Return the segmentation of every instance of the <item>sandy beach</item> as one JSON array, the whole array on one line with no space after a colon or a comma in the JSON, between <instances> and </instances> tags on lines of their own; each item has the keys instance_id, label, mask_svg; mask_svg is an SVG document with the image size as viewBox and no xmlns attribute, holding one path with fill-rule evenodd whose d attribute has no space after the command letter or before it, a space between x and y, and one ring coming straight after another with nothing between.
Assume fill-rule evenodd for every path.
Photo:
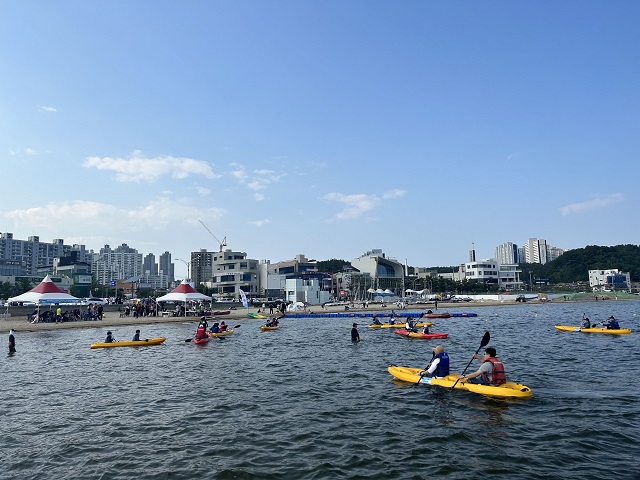
<instances>
[{"instance_id":1,"label":"sandy beach","mask_svg":"<svg viewBox=\"0 0 640 480\"><path fill-rule=\"evenodd\" d=\"M0 333L8 333L11 328L21 333L47 330L126 326L171 323L198 322L200 317L196 316L179 317L169 316L145 316L136 318L131 315L127 317L121 316L116 306L106 306L103 320L76 321L57 323L30 323L26 315L32 312L33 308L17 307L9 309L10 318L0 318ZM364 308L359 304L349 308L348 313L360 314L365 313L388 312L393 309L396 313L409 312L420 312L430 310L441 313L450 310L465 311L469 312L484 306L506 305L528 305L511 302L481 301L483 302L454 303L438 302L438 309L432 304L411 304L404 310L398 309L394 304L383 307L379 304L369 304L368 308ZM230 311L229 315L223 315L207 317L208 324L224 321L228 324L240 320L260 321L248 318L247 313L258 313L259 308L252 308L246 309L241 307ZM347 313L343 305L323 307L313 306L308 310L312 313Z\"/></svg>"}]
</instances>

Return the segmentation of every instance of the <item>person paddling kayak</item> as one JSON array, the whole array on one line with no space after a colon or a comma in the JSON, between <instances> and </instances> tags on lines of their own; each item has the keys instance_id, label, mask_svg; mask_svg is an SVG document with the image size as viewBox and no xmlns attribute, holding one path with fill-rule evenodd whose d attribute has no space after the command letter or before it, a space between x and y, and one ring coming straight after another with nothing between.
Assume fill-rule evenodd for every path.
<instances>
[{"instance_id":1,"label":"person paddling kayak","mask_svg":"<svg viewBox=\"0 0 640 480\"><path fill-rule=\"evenodd\" d=\"M441 344L432 349L433 355L431 360L425 369L420 374L421 377L433 377L442 378L449 374L449 357Z\"/></svg>"},{"instance_id":2,"label":"person paddling kayak","mask_svg":"<svg viewBox=\"0 0 640 480\"><path fill-rule=\"evenodd\" d=\"M506 383L506 377L503 364L497 357L497 353L495 347L487 347L482 357L476 354L472 355L472 359L476 359L482 362L481 366L476 372L466 375L461 376L459 381L463 383L473 379L478 379L469 383L475 383L487 385L500 385Z\"/></svg>"}]
</instances>

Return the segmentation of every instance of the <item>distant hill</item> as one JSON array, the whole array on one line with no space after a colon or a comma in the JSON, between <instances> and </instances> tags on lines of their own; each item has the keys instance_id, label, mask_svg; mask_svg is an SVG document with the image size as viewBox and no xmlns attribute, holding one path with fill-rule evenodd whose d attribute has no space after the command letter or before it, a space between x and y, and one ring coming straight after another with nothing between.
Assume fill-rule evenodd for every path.
<instances>
[{"instance_id":1,"label":"distant hill","mask_svg":"<svg viewBox=\"0 0 640 480\"><path fill-rule=\"evenodd\" d=\"M548 279L550 283L554 284L572 282L588 282L588 271L599 269L605 270L617 269L623 272L629 272L632 282L640 282L640 245L619 245L610 247L602 246L589 246L568 251L555 260L544 265L521 263L520 267L522 271L521 278L523 282L528 283L530 275L535 279ZM336 259L318 261L318 271L326 271L337 272L350 265L347 261ZM441 266L428 268L439 273L450 273L459 268L455 266ZM409 267L409 273L413 275L414 267Z\"/></svg>"},{"instance_id":2,"label":"distant hill","mask_svg":"<svg viewBox=\"0 0 640 480\"><path fill-rule=\"evenodd\" d=\"M588 246L584 248L571 250L566 252L555 260L544 265L536 264L520 264L522 271L521 279L526 282L528 280L530 270L534 277L547 279L552 283L558 283L584 281L588 281L588 271L599 269L605 270L614 269L630 273L631 281L640 281L640 245L620 245L611 247L599 246Z\"/></svg>"}]
</instances>

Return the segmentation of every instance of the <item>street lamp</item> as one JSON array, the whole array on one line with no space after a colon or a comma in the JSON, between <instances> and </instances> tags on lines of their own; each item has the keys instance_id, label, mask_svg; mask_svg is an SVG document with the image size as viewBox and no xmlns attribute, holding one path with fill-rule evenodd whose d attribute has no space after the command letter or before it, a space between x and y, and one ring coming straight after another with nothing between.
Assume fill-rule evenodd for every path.
<instances>
[{"instance_id":1,"label":"street lamp","mask_svg":"<svg viewBox=\"0 0 640 480\"><path fill-rule=\"evenodd\" d=\"M188 262L184 260L176 258L175 260L183 262L186 265L187 269L187 280L189 281L191 280L190 275L190 266L191 262Z\"/></svg>"}]
</instances>

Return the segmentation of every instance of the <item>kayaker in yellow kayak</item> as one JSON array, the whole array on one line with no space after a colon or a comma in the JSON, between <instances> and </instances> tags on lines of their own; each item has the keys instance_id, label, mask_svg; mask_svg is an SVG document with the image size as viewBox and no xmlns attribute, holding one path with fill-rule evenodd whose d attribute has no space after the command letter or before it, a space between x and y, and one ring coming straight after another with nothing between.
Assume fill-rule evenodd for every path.
<instances>
[{"instance_id":1,"label":"kayaker in yellow kayak","mask_svg":"<svg viewBox=\"0 0 640 480\"><path fill-rule=\"evenodd\" d=\"M133 335L132 341L140 341L140 331L141 330L137 329L134 336Z\"/></svg>"},{"instance_id":2,"label":"kayaker in yellow kayak","mask_svg":"<svg viewBox=\"0 0 640 480\"><path fill-rule=\"evenodd\" d=\"M580 327L583 328L591 328L591 324L589 318L587 317L583 314L583 317L582 322Z\"/></svg>"},{"instance_id":3,"label":"kayaker in yellow kayak","mask_svg":"<svg viewBox=\"0 0 640 480\"><path fill-rule=\"evenodd\" d=\"M603 323L603 326L608 329L616 330L620 330L620 326L618 322L612 314L607 321Z\"/></svg>"},{"instance_id":4,"label":"kayaker in yellow kayak","mask_svg":"<svg viewBox=\"0 0 640 480\"><path fill-rule=\"evenodd\" d=\"M476 354L472 355L472 359L476 359L482 362L481 366L476 372L466 375L461 376L459 381L464 383L477 378L477 380L469 383L476 383L486 385L500 385L506 383L506 377L503 364L497 357L497 353L495 347L486 347L483 358Z\"/></svg>"},{"instance_id":5,"label":"kayaker in yellow kayak","mask_svg":"<svg viewBox=\"0 0 640 480\"><path fill-rule=\"evenodd\" d=\"M438 345L432 349L433 355L431 360L425 369L420 374L421 377L433 377L442 378L449 374L449 357L442 345Z\"/></svg>"},{"instance_id":6,"label":"kayaker in yellow kayak","mask_svg":"<svg viewBox=\"0 0 640 480\"><path fill-rule=\"evenodd\" d=\"M104 343L110 343L115 341L115 339L111 331L108 331Z\"/></svg>"}]
</instances>

